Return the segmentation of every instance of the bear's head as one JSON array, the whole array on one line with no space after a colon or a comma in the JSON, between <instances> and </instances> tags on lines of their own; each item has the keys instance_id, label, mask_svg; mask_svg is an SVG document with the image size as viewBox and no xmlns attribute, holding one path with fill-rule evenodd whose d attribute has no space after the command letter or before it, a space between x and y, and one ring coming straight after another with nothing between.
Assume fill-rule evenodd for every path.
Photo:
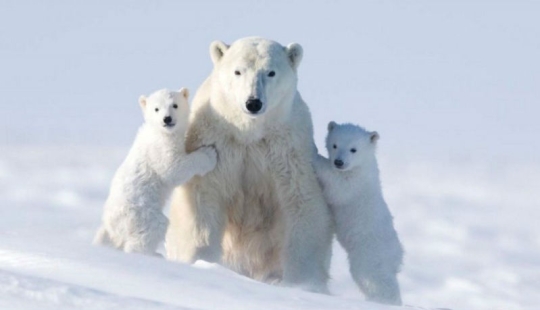
<instances>
[{"instance_id":1,"label":"bear's head","mask_svg":"<svg viewBox=\"0 0 540 310\"><path fill-rule=\"evenodd\" d=\"M302 47L298 44L292 43L285 47L276 42L256 37L239 39L230 46L220 41L214 41L209 48L214 67L214 71L212 75L212 101L219 101L221 106L215 107L223 112L230 113L236 118L241 117L253 120L259 118L271 111L292 103L297 91L297 70L303 55Z\"/></svg>"},{"instance_id":2,"label":"bear's head","mask_svg":"<svg viewBox=\"0 0 540 310\"><path fill-rule=\"evenodd\" d=\"M370 132L358 126L350 124L338 124L331 121L328 125L328 134L326 140L326 146L331 164L336 169L343 171L350 170L370 163L375 157L375 152L376 146L379 136L377 132Z\"/></svg>"},{"instance_id":3,"label":"bear's head","mask_svg":"<svg viewBox=\"0 0 540 310\"><path fill-rule=\"evenodd\" d=\"M190 110L188 100L189 92L186 88L182 88L177 91L170 91L166 89L158 90L147 97L143 95L139 97L139 103L142 109L146 125L147 124L153 128L157 129L164 133L172 133L186 130Z\"/></svg>"}]
</instances>

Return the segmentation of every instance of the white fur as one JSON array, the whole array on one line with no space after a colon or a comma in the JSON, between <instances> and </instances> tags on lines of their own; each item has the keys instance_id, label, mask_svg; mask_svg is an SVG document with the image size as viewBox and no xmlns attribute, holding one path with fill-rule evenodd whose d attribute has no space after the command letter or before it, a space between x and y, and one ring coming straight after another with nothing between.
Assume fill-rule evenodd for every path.
<instances>
[{"instance_id":1,"label":"white fur","mask_svg":"<svg viewBox=\"0 0 540 310\"><path fill-rule=\"evenodd\" d=\"M368 300L391 304L401 304L400 291L396 276L402 263L403 250L393 225L393 219L383 197L380 184L379 172L375 152L376 144L379 137L376 132L368 132L361 128L350 124L339 125L331 121L328 127L329 131L326 142L329 159L319 156L315 165L318 176L323 188L325 196L334 216L337 236L338 240L347 252L350 264L350 271L355 281L366 296ZM340 169L335 164L336 160L344 162Z\"/></svg>"},{"instance_id":2,"label":"white fur","mask_svg":"<svg viewBox=\"0 0 540 310\"><path fill-rule=\"evenodd\" d=\"M245 38L237 41L230 46L218 41L211 44L210 51L214 65L213 72L198 90L193 102L193 111L186 139L186 149L191 150L203 145L214 145L218 153L217 168L203 177L196 177L176 191L171 209L170 224L166 239L167 254L170 259L192 262L198 259L220 262L232 269L256 279L268 282L282 281L283 284L301 286L309 290L325 292L331 253L332 221L312 165L313 151L313 132L309 110L297 91L297 68L302 57L302 48L297 43L285 47L275 42L259 38ZM263 104L259 113L251 114L245 106L249 97L259 98Z\"/></svg>"},{"instance_id":3,"label":"white fur","mask_svg":"<svg viewBox=\"0 0 540 310\"><path fill-rule=\"evenodd\" d=\"M134 252L154 255L159 243L163 241L167 227L168 221L162 211L166 201L175 187L187 181L195 175L202 175L213 169L216 163L216 153L213 148L205 147L186 155L184 144L184 137L189 117L188 90L184 88L177 92L161 90L154 93L147 98L142 95L139 101L146 121L141 127L127 157L117 171L112 181L109 196L104 206L103 223L94 240L95 244L109 245L127 252ZM166 116L172 118L168 127L165 121Z\"/></svg>"}]
</instances>

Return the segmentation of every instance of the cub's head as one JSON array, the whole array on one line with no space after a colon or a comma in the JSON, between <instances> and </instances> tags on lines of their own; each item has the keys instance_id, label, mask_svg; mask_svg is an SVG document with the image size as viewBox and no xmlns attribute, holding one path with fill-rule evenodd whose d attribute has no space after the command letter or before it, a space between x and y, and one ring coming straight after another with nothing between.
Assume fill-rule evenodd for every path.
<instances>
[{"instance_id":1,"label":"cub's head","mask_svg":"<svg viewBox=\"0 0 540 310\"><path fill-rule=\"evenodd\" d=\"M186 129L189 115L189 104L188 102L189 92L186 88L182 88L177 91L170 91L166 89L158 90L147 97L143 95L139 97L139 103L142 109L145 121L149 125L166 133L170 133Z\"/></svg>"},{"instance_id":2,"label":"cub's head","mask_svg":"<svg viewBox=\"0 0 540 310\"><path fill-rule=\"evenodd\" d=\"M293 43L285 47L276 42L260 38L241 38L230 46L220 41L214 41L210 47L210 52L214 65L214 71L212 75L212 95L217 97L228 106L222 109L232 109L252 118L256 118L286 102L291 102L296 94L297 82L297 69L301 61L303 54L302 48L299 44Z\"/></svg>"},{"instance_id":3,"label":"cub's head","mask_svg":"<svg viewBox=\"0 0 540 310\"><path fill-rule=\"evenodd\" d=\"M358 126L350 124L338 124L331 121L328 125L328 134L326 140L326 144L329 158L333 167L341 171L346 171L362 165L375 158L375 149L379 136L377 132L370 132Z\"/></svg>"}]
</instances>

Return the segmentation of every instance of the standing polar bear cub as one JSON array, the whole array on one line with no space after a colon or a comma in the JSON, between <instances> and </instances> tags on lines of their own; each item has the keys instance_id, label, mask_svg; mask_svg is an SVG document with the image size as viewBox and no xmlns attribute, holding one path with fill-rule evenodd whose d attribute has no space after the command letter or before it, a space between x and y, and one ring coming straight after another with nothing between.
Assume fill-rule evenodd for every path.
<instances>
[{"instance_id":1,"label":"standing polar bear cub","mask_svg":"<svg viewBox=\"0 0 540 310\"><path fill-rule=\"evenodd\" d=\"M204 176L194 178L176 191L171 205L170 224L166 239L167 254L170 259L193 263L197 259L221 263L238 272L259 280L269 282L281 281L282 284L300 286L308 290L326 292L333 231L330 212L325 202L312 165L314 155L312 122L309 110L297 90L297 71L303 55L301 46L295 43L284 46L276 42L260 38L244 38L230 45L218 41L211 43L210 52L214 67L213 72L200 87L193 101L193 110L186 138L186 147L189 152L205 145L214 145L219 155L216 168Z\"/></svg>"},{"instance_id":2,"label":"standing polar bear cub","mask_svg":"<svg viewBox=\"0 0 540 310\"><path fill-rule=\"evenodd\" d=\"M145 122L140 129L127 157L115 174L111 186L109 195L104 207L103 223L95 237L94 243L112 246L127 252L134 252L154 255L159 244L165 237L168 221L162 211L164 204L175 187L187 181L195 175L203 175L214 168L216 161L215 149L204 147L189 154L185 153L184 138L189 114L188 95L187 89L183 88L177 92L160 89L148 97L142 96L139 100L144 116Z\"/></svg>"},{"instance_id":3,"label":"standing polar bear cub","mask_svg":"<svg viewBox=\"0 0 540 310\"><path fill-rule=\"evenodd\" d=\"M401 300L399 287L396 276L402 263L403 250L393 225L393 220L389 210L383 198L380 185L379 172L375 154L375 148L379 135L375 132L369 132L357 126L349 124L339 125L331 121L328 126L328 133L326 143L329 159L319 156L315 165L316 171L323 188L326 199L332 211L335 221L337 238L348 254L352 277L369 300L378 302L401 305Z\"/></svg>"}]
</instances>

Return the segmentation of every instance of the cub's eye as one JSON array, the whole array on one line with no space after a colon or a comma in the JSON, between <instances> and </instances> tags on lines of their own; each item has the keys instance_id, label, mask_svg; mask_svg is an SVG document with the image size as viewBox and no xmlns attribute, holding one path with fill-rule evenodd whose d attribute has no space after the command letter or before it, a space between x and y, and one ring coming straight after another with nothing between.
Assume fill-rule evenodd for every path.
<instances>
[{"instance_id":1,"label":"cub's eye","mask_svg":"<svg viewBox=\"0 0 540 310\"><path fill-rule=\"evenodd\" d=\"M269 77L274 77L275 75L275 71L270 71L268 74Z\"/></svg>"},{"instance_id":2,"label":"cub's eye","mask_svg":"<svg viewBox=\"0 0 540 310\"><path fill-rule=\"evenodd\" d=\"M240 76L241 75L240 71L236 70L234 73L236 74L234 75Z\"/></svg>"},{"instance_id":3,"label":"cub's eye","mask_svg":"<svg viewBox=\"0 0 540 310\"><path fill-rule=\"evenodd\" d=\"M178 105L177 104L173 104L173 108L176 109L178 108Z\"/></svg>"},{"instance_id":4,"label":"cub's eye","mask_svg":"<svg viewBox=\"0 0 540 310\"><path fill-rule=\"evenodd\" d=\"M350 153L356 153L357 150L354 148L353 147L350 151L352 152Z\"/></svg>"},{"instance_id":5,"label":"cub's eye","mask_svg":"<svg viewBox=\"0 0 540 310\"><path fill-rule=\"evenodd\" d=\"M335 145L334 143L333 148L336 149L337 147L336 143Z\"/></svg>"},{"instance_id":6,"label":"cub's eye","mask_svg":"<svg viewBox=\"0 0 540 310\"><path fill-rule=\"evenodd\" d=\"M158 112L160 110L157 108L155 108L155 112Z\"/></svg>"}]
</instances>

